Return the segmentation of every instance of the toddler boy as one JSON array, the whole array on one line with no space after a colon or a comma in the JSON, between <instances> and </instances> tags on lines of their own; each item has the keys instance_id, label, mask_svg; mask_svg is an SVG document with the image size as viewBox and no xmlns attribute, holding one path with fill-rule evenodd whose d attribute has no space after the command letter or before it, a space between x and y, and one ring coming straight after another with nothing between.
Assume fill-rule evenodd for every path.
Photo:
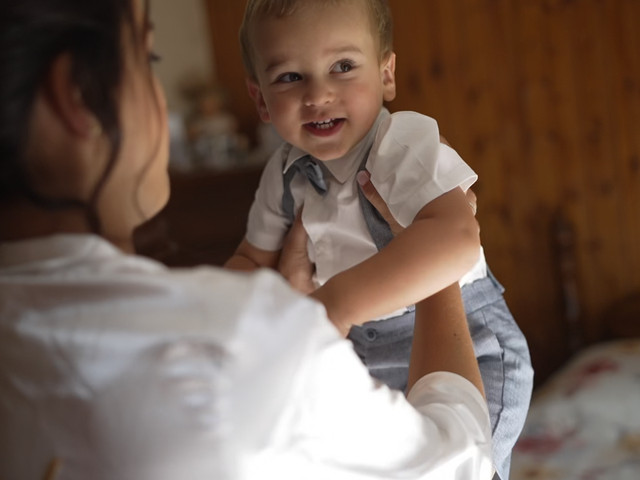
<instances>
[{"instance_id":1,"label":"toddler boy","mask_svg":"<svg viewBox=\"0 0 640 480\"><path fill-rule=\"evenodd\" d=\"M382 104L395 98L395 55L391 47L392 28L388 5L384 0L249 0L240 34L250 93L262 121L271 122L285 142L266 165L249 217L246 237L226 266L241 269L276 266L284 237L297 211L302 211L302 222L309 236L309 256L316 266L313 296L322 302L335 325L349 338L372 374L394 388L405 389L415 314L421 319L420 301L459 280L492 418L495 468L502 479L508 478L511 450L521 430L527 412L532 386L532 371L526 342L503 300L501 287L487 269L474 216L464 193L478 178L454 150L441 143L436 121L413 112L389 113ZM361 194L356 178L363 168L370 173L371 181L404 231L394 239L385 223Z\"/></svg>"}]
</instances>

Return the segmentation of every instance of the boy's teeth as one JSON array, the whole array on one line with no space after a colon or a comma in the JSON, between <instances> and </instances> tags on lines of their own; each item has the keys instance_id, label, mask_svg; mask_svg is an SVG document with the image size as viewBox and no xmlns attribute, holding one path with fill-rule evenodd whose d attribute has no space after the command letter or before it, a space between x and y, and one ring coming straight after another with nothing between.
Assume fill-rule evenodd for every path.
<instances>
[{"instance_id":1,"label":"boy's teeth","mask_svg":"<svg viewBox=\"0 0 640 480\"><path fill-rule=\"evenodd\" d=\"M334 123L335 122L331 119L320 122L313 122L314 126L317 128L323 129L327 129L333 127Z\"/></svg>"}]
</instances>

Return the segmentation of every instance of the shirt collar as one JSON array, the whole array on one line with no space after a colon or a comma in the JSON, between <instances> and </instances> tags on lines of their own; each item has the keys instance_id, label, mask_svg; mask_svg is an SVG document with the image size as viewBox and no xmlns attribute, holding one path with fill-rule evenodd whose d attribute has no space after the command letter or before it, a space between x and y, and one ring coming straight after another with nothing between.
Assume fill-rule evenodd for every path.
<instances>
[{"instance_id":1,"label":"shirt collar","mask_svg":"<svg viewBox=\"0 0 640 480\"><path fill-rule=\"evenodd\" d=\"M119 251L112 245L100 237L90 234L59 234L48 236L13 242L0 243L0 270L5 272L12 271L28 272L32 269L57 268L76 262L80 259L89 256L100 256L113 257L118 255Z\"/></svg>"},{"instance_id":2,"label":"shirt collar","mask_svg":"<svg viewBox=\"0 0 640 480\"><path fill-rule=\"evenodd\" d=\"M339 183L345 183L355 172L362 161L364 156L373 143L379 124L390 115L389 111L383 107L380 112L374 124L362 140L344 156L340 158L319 163L325 167ZM308 153L301 149L291 145L289 149L284 151L286 158L284 163L283 174L287 171L296 160L308 154Z\"/></svg>"}]
</instances>

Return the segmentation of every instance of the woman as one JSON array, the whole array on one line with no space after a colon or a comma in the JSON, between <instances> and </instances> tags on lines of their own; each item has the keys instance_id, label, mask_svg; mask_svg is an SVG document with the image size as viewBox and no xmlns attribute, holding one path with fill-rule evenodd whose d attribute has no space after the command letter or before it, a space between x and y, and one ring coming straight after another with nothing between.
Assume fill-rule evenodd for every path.
<instances>
[{"instance_id":1,"label":"woman","mask_svg":"<svg viewBox=\"0 0 640 480\"><path fill-rule=\"evenodd\" d=\"M347 343L330 324L322 306L290 290L275 273L236 274L213 268L174 270L132 254L132 230L159 211L168 199L166 112L162 93L148 65L154 58L147 0L23 0L4 5L0 25L0 423L0 476L1 480L53 478L66 479L421 478L486 478L490 477L488 416L459 294L452 290L434 298L428 336L416 325L411 390L406 398L374 383Z\"/></svg>"}]
</instances>

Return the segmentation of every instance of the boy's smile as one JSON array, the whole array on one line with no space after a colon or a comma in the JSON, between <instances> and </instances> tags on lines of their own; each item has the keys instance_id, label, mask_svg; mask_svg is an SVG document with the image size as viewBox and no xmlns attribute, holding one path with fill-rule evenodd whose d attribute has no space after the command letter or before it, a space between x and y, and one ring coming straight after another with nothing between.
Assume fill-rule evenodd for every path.
<instances>
[{"instance_id":1,"label":"boy's smile","mask_svg":"<svg viewBox=\"0 0 640 480\"><path fill-rule=\"evenodd\" d=\"M310 2L302 6L292 15L278 18L270 17L257 22L252 37L254 45L254 58L257 80L248 80L249 91L257 106L261 119L266 122L271 122L284 140L308 152L320 160L330 160L342 157L363 138L374 123L384 100L392 100L395 95L395 57L392 53L380 63L377 37L371 26L366 6L361 0L348 0L340 4L328 6L316 5Z\"/></svg>"},{"instance_id":2,"label":"boy's smile","mask_svg":"<svg viewBox=\"0 0 640 480\"><path fill-rule=\"evenodd\" d=\"M305 125L305 126L312 134L320 136L330 136L337 132L343 124L345 120L343 119L330 119L320 122L311 122Z\"/></svg>"}]
</instances>

